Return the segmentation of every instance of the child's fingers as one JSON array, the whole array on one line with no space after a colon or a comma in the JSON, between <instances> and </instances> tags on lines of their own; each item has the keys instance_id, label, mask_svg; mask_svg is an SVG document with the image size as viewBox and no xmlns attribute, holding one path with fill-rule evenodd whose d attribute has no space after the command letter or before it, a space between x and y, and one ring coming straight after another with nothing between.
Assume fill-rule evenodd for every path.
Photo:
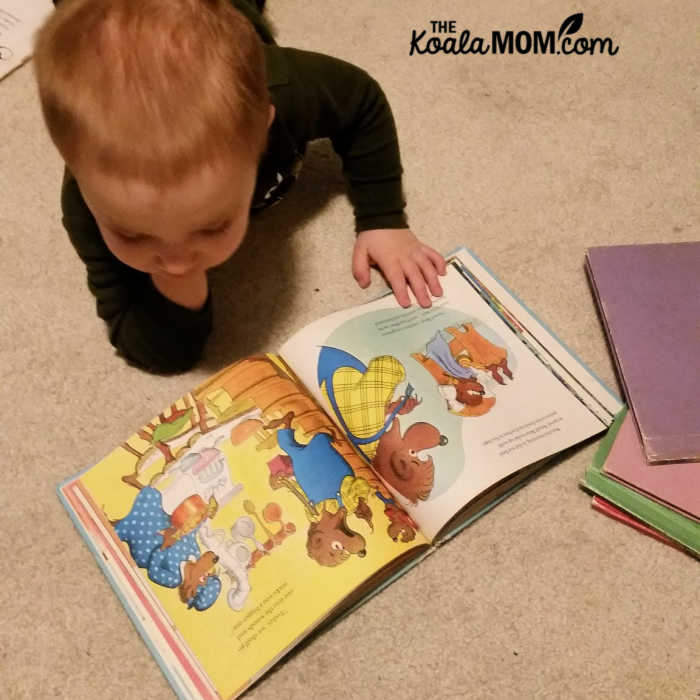
<instances>
[{"instance_id":1,"label":"child's fingers","mask_svg":"<svg viewBox=\"0 0 700 700\"><path fill-rule=\"evenodd\" d=\"M392 290L397 300L402 307L407 307L411 304L406 281L406 277L403 270L400 265L397 263L383 270L384 275Z\"/></svg>"},{"instance_id":2,"label":"child's fingers","mask_svg":"<svg viewBox=\"0 0 700 700\"><path fill-rule=\"evenodd\" d=\"M422 269L418 264L411 262L404 264L404 272L413 293L421 307L426 308L430 307L432 303L427 289L426 282Z\"/></svg>"},{"instance_id":3,"label":"child's fingers","mask_svg":"<svg viewBox=\"0 0 700 700\"><path fill-rule=\"evenodd\" d=\"M430 291L433 296L440 297L443 295L443 290L438 277L439 270L436 269L436 266L433 260L426 257L420 260L418 264L419 264L421 271Z\"/></svg>"},{"instance_id":4,"label":"child's fingers","mask_svg":"<svg viewBox=\"0 0 700 700\"><path fill-rule=\"evenodd\" d=\"M424 246L426 254L435 266L439 274L443 277L446 273L446 262L443 256L438 252L432 248L428 246Z\"/></svg>"},{"instance_id":5,"label":"child's fingers","mask_svg":"<svg viewBox=\"0 0 700 700\"><path fill-rule=\"evenodd\" d=\"M352 273L361 288L366 288L370 283L370 262L366 247L359 242L354 246L352 261Z\"/></svg>"}]
</instances>

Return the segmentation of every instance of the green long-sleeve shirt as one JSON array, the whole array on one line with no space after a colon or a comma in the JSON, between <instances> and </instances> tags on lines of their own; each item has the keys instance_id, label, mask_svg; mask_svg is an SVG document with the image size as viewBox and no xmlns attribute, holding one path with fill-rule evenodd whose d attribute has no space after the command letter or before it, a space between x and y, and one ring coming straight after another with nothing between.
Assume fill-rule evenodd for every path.
<instances>
[{"instance_id":1,"label":"green long-sleeve shirt","mask_svg":"<svg viewBox=\"0 0 700 700\"><path fill-rule=\"evenodd\" d=\"M398 143L393 118L387 101L379 85L366 72L344 61L320 54L266 44L265 50L269 91L277 112L270 130L267 150L261 161L252 207L253 212L278 199L290 185L308 141L328 137L342 160L358 231L380 228L406 227ZM127 359L152 371L170 372L187 370L198 361L212 325L212 303L210 297L201 311L193 311L172 302L158 292L148 275L125 266L109 251L72 175L67 170L62 191L63 223L76 250L86 266L88 287L96 299L97 313L108 324L110 341Z\"/></svg>"}]
</instances>

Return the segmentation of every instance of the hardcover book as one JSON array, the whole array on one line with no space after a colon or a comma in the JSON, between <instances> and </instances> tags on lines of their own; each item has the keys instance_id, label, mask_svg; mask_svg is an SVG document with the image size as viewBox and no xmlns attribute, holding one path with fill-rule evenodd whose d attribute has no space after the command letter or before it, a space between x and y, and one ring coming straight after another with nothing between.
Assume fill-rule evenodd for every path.
<instances>
[{"instance_id":1,"label":"hardcover book","mask_svg":"<svg viewBox=\"0 0 700 700\"><path fill-rule=\"evenodd\" d=\"M180 698L233 698L243 692L298 643L378 591L532 476L547 458L606 429L622 405L472 254L462 249L449 259L444 295L430 308L400 308L392 295L321 319L300 330L276 354L258 355L237 361L183 396L116 447L106 458L59 486L60 497L153 654Z\"/></svg>"},{"instance_id":2,"label":"hardcover book","mask_svg":"<svg viewBox=\"0 0 700 700\"><path fill-rule=\"evenodd\" d=\"M587 254L587 267L628 402L634 414L646 458L649 463L700 461L700 330L700 242L592 247Z\"/></svg>"},{"instance_id":3,"label":"hardcover book","mask_svg":"<svg viewBox=\"0 0 700 700\"><path fill-rule=\"evenodd\" d=\"M615 419L607 434L601 442L592 462L582 480L581 485L588 491L601 497L676 542L696 557L700 556L700 522L662 504L628 487L607 475L604 470L604 466L614 445L627 414L624 408Z\"/></svg>"},{"instance_id":4,"label":"hardcover book","mask_svg":"<svg viewBox=\"0 0 700 700\"><path fill-rule=\"evenodd\" d=\"M603 466L604 473L631 488L680 512L684 515L700 522L700 464L685 462L650 465L646 462L632 415L628 412L623 421L616 438Z\"/></svg>"},{"instance_id":5,"label":"hardcover book","mask_svg":"<svg viewBox=\"0 0 700 700\"><path fill-rule=\"evenodd\" d=\"M598 495L592 497L591 505L593 509L642 533L674 548L687 553L692 554L691 552L676 542L654 528L631 515Z\"/></svg>"}]
</instances>

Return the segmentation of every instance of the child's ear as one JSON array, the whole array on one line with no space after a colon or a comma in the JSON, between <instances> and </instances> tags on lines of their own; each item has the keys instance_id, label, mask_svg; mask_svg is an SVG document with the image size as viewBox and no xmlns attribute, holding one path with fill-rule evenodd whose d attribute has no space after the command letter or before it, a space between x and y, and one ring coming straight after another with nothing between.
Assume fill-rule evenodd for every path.
<instances>
[{"instance_id":1,"label":"child's ear","mask_svg":"<svg viewBox=\"0 0 700 700\"><path fill-rule=\"evenodd\" d=\"M270 104L269 110L268 123L268 128L271 126L274 120L276 112L274 104Z\"/></svg>"}]
</instances>

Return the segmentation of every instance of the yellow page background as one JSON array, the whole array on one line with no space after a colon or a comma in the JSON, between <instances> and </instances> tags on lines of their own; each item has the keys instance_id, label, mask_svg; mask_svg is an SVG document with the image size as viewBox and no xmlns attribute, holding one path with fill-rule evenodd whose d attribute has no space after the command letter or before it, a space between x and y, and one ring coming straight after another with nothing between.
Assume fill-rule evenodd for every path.
<instances>
[{"instance_id":1,"label":"yellow page background","mask_svg":"<svg viewBox=\"0 0 700 700\"><path fill-rule=\"evenodd\" d=\"M296 531L270 550L248 572L250 592L240 610L234 610L227 604L227 591L231 588L228 577L217 563L223 588L215 603L206 610L187 609L175 589L166 588L149 580L145 569L137 569L157 598L222 696L229 698L371 574L413 546L427 542L419 535L409 544L395 541L386 533L391 521L384 515L384 503L372 492L367 499L371 511L374 528L354 514L347 517L347 525L366 540L366 556L353 555L335 567L321 566L307 554L307 532L311 524L302 501L286 487L275 489L270 487L268 461L283 453L273 436L261 441L261 433L249 435L237 446L227 438L215 445L225 459L234 483L243 483L243 489L224 504L206 525L211 530L222 529L230 541L230 528L238 518L251 515L244 508L244 500L253 503L260 520L264 506L274 502L281 510L283 523L293 523ZM127 515L138 492L136 488L122 481L122 476L134 473L137 457L121 446L80 478L108 520L116 520ZM231 371L189 395L190 400L198 398L206 405L210 422L214 425L211 399L221 408L251 410L252 401L245 392L231 401ZM291 410L300 411L299 396L289 396L278 399L268 393L257 394L257 402L264 402L262 418L266 422ZM164 469L165 458L152 447L137 480L145 485ZM187 452L201 451L216 435L201 436L190 448L178 445L177 437L169 442L178 452L177 464ZM135 434L124 443L137 452L146 451L150 444ZM268 538L257 518L253 516L255 538L263 544ZM166 490L174 478L166 476L157 481L157 488ZM295 438L304 444L312 436L297 428ZM281 372L281 365L272 357L255 359L259 363L272 363ZM279 523L264 523L272 533L280 529ZM221 386L228 386L227 396L222 399ZM180 409L187 407L181 399L175 405ZM252 554L255 545L245 540ZM354 470L360 461L355 457ZM157 427L158 418L151 423Z\"/></svg>"}]
</instances>

